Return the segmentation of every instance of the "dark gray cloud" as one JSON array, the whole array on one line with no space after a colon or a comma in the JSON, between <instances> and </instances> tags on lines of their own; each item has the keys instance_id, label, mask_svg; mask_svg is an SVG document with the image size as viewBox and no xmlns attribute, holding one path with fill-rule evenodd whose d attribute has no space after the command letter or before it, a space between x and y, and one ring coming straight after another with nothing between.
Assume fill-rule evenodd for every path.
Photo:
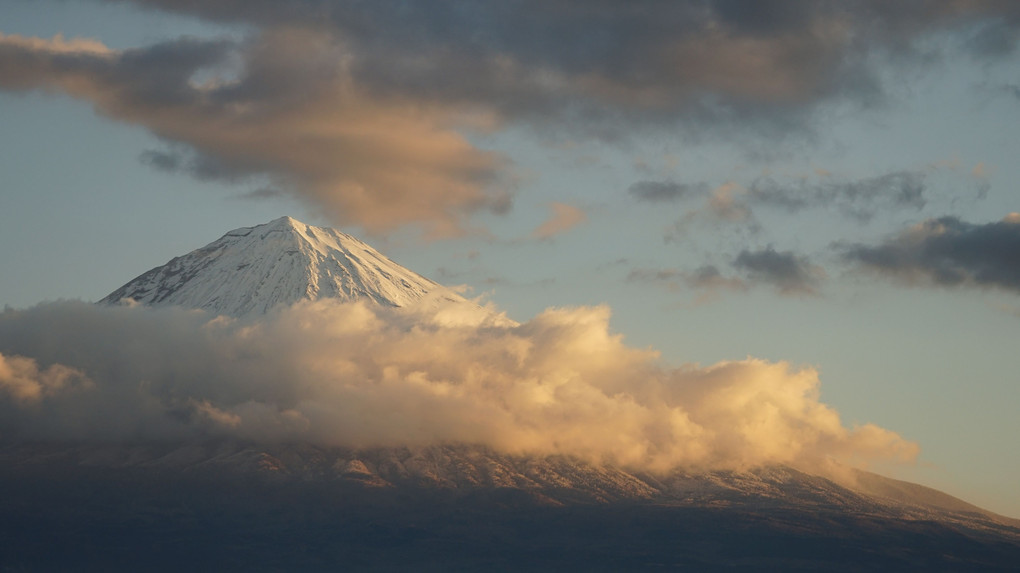
<instances>
[{"instance_id":1,"label":"dark gray cloud","mask_svg":"<svg viewBox=\"0 0 1020 573\"><path fill-rule=\"evenodd\" d=\"M934 33L948 29L970 34L975 45L999 46L1016 30L1020 8L1011 2L935 0L921 2L769 0L713 0L621 2L613 0L514 0L482 3L466 0L438 0L427 2L329 0L286 2L267 0L135 0L140 4L223 22L253 24L261 28L298 27L328 32L344 42L356 81L379 93L398 94L462 105L481 105L507 118L586 129L607 135L624 133L636 123L655 125L738 123L777 128L802 127L815 103L843 99L867 104L881 98L881 85L873 65L886 54L903 63L926 49L919 46ZM984 34L974 34L975 22L985 24Z\"/></svg>"},{"instance_id":2,"label":"dark gray cloud","mask_svg":"<svg viewBox=\"0 0 1020 573\"><path fill-rule=\"evenodd\" d=\"M1006 56L1014 52L1020 39L1015 22L1003 19L994 19L978 27L976 32L966 40L965 47L978 59L996 58Z\"/></svg>"},{"instance_id":3,"label":"dark gray cloud","mask_svg":"<svg viewBox=\"0 0 1020 573\"><path fill-rule=\"evenodd\" d=\"M972 224L955 217L945 217L927 220L906 230L878 245L857 244L838 247L844 260L879 274L911 284L927 284L949 287L965 286L992 287L1020 293L1020 214L1015 213L996 223Z\"/></svg>"},{"instance_id":4,"label":"dark gray cloud","mask_svg":"<svg viewBox=\"0 0 1020 573\"><path fill-rule=\"evenodd\" d=\"M185 168L186 159L179 153L156 150L146 150L139 155L140 162L157 170L169 173L177 173Z\"/></svg>"},{"instance_id":5,"label":"dark gray cloud","mask_svg":"<svg viewBox=\"0 0 1020 573\"><path fill-rule=\"evenodd\" d=\"M655 181L647 180L634 183L628 188L628 192L638 200L650 202L669 202L705 194L711 189L706 183L679 183L672 181Z\"/></svg>"},{"instance_id":6,"label":"dark gray cloud","mask_svg":"<svg viewBox=\"0 0 1020 573\"><path fill-rule=\"evenodd\" d=\"M760 282L772 285L781 295L818 295L818 286L825 277L824 271L819 267L811 263L807 257L797 255L791 251L778 252L771 247L756 251L742 250L732 263L735 268L745 273L751 282Z\"/></svg>"},{"instance_id":7,"label":"dark gray cloud","mask_svg":"<svg viewBox=\"0 0 1020 573\"><path fill-rule=\"evenodd\" d=\"M920 210L926 205L925 194L927 190L925 173L920 171L901 171L852 181L822 181L815 183L801 181L791 184L783 184L770 177L759 178L750 185L748 196L748 202L758 205L779 208L791 213L811 208L834 208L843 214L863 222L870 220L881 210L892 208L909 208Z\"/></svg>"},{"instance_id":8,"label":"dark gray cloud","mask_svg":"<svg viewBox=\"0 0 1020 573\"><path fill-rule=\"evenodd\" d=\"M159 171L173 174L184 173L203 181L213 181L242 182L264 170L257 167L249 170L207 154L194 152L183 145L177 144L170 146L169 150L150 149L142 152L138 157L141 163ZM258 192L244 193L245 197L255 199L268 197L269 196ZM284 194L278 190L273 196L279 196Z\"/></svg>"},{"instance_id":9,"label":"dark gray cloud","mask_svg":"<svg viewBox=\"0 0 1020 573\"><path fill-rule=\"evenodd\" d=\"M516 181L509 158L480 149L465 136L465 131L494 131L521 124L563 136L588 135L612 141L650 130L743 142L765 134L770 148L781 138L811 133L819 111L830 105L870 106L883 101L887 68L929 61L930 46L955 46L986 58L1010 49L1020 18L1020 3L989 0L878 1L714 0L619 2L615 0L509 0L504 2L361 0L136 0L130 3L235 25L248 36L243 40L180 39L124 51L110 50L97 42L0 36L0 90L46 89L88 101L103 115L141 127L188 152L178 157L155 151L142 156L152 166L235 183L254 176L313 204L339 224L356 223L373 232L416 223L434 235L452 235L470 228L466 218L478 210L507 211ZM971 42L930 42L939 33L961 33ZM666 198L677 189L648 197Z\"/></svg>"}]
</instances>

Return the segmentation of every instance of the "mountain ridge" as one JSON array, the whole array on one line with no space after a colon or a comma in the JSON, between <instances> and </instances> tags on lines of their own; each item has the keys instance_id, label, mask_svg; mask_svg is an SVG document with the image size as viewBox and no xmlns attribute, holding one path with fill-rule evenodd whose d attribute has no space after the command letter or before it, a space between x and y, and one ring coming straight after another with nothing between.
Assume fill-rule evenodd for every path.
<instances>
[{"instance_id":1,"label":"mountain ridge","mask_svg":"<svg viewBox=\"0 0 1020 573\"><path fill-rule=\"evenodd\" d=\"M574 488L533 489L505 486L438 487L427 483L379 484L372 480L373 465L395 451L362 452L363 460L348 460L346 452L335 452L346 462L338 466L330 453L281 445L271 453L260 447L222 447L207 443L212 457L194 456L191 471L148 466L132 448L94 449L78 465L50 449L37 464L0 464L0 533L7 543L0 545L0 566L13 570L125 570L176 571L188 569L264 571L578 571L1014 571L1020 557L1019 529L967 514L942 514L876 502L823 479L776 468L736 475L676 476L672 498L606 497L602 500L578 498ZM453 446L432 451L444 455L466 476L485 467L477 461L463 466L477 452ZM334 469L334 475L308 479L308 473L296 470L301 461ZM563 459L568 475L589 476L592 468ZM190 453L169 451L177 466ZM11 452L0 447L0 458L9 463Z\"/></svg>"},{"instance_id":2,"label":"mountain ridge","mask_svg":"<svg viewBox=\"0 0 1020 573\"><path fill-rule=\"evenodd\" d=\"M853 468L850 480L817 475L782 464L741 469L676 468L666 471L652 472L561 455L543 456L503 453L481 445L458 444L356 448L281 442L270 444L231 439L208 439L199 441L125 444L0 444L0 460L9 467L31 468L59 467L61 472L72 473L79 467L166 472L193 477L254 476L273 482L318 482L391 489L421 488L467 493L472 490L515 489L533 493L552 505L634 502L673 505L713 505L754 502L759 505L777 503L807 507L828 504L859 512L903 519L952 521L981 529L1000 528L1020 538L1020 520L1000 515L935 489Z\"/></svg>"}]
</instances>

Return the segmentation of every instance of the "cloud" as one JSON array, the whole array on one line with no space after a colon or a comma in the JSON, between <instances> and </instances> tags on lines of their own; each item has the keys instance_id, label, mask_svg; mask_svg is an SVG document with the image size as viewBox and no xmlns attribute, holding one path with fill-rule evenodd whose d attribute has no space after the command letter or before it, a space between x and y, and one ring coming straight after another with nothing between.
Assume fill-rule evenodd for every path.
<instances>
[{"instance_id":1,"label":"cloud","mask_svg":"<svg viewBox=\"0 0 1020 573\"><path fill-rule=\"evenodd\" d=\"M792 213L811 208L824 208L835 207L840 213L865 223L881 211L896 208L922 209L926 203L925 193L927 189L924 171L898 171L874 177L848 181L834 181L829 177L817 183L798 182L793 184L781 184L771 177L758 178L749 187L747 200L756 205L777 208Z\"/></svg>"},{"instance_id":2,"label":"cloud","mask_svg":"<svg viewBox=\"0 0 1020 573\"><path fill-rule=\"evenodd\" d=\"M282 197L286 194L281 190L269 187L260 187L260 188L235 196L237 199L246 200L253 200L272 199Z\"/></svg>"},{"instance_id":3,"label":"cloud","mask_svg":"<svg viewBox=\"0 0 1020 573\"><path fill-rule=\"evenodd\" d=\"M0 36L0 90L53 90L90 103L104 116L145 128L168 144L170 151L146 151L141 159L156 168L237 183L255 179L256 187L281 189L317 208L337 224L357 224L374 234L413 224L438 237L468 232L473 212L507 212L517 179L509 158L473 145L469 135L523 125L546 134L617 141L648 131L745 141L753 133L772 147L782 136L811 133L824 107L870 107L887 97L882 81L888 68L924 61L938 34L974 35L971 47L944 42L986 59L1009 50L1020 19L1020 8L1011 2L938 0L903 8L899 3L867 1L853 3L715 0L646 4L601 0L517 0L485 3L439 0L426 3L349 1L279 2L272 0L137 0L133 3L231 25L248 35L244 40L182 38L127 50L111 50L96 40ZM675 197L679 188L660 188L658 196L645 186L643 199Z\"/></svg>"},{"instance_id":4,"label":"cloud","mask_svg":"<svg viewBox=\"0 0 1020 573\"><path fill-rule=\"evenodd\" d=\"M186 159L181 153L170 152L158 150L145 150L139 156L140 162L157 170L169 173L176 173L185 169ZM196 169L192 168L193 172Z\"/></svg>"},{"instance_id":5,"label":"cloud","mask_svg":"<svg viewBox=\"0 0 1020 573\"><path fill-rule=\"evenodd\" d=\"M857 244L836 246L842 253L843 259L862 268L908 284L923 284L947 287L968 286L1000 289L1020 294L1020 213L1011 213L1000 221L982 224L967 223L956 217L946 217L925 220L875 246Z\"/></svg>"},{"instance_id":6,"label":"cloud","mask_svg":"<svg viewBox=\"0 0 1020 573\"><path fill-rule=\"evenodd\" d=\"M28 37L15 34L6 34L0 33L0 46L15 47L28 51L45 52L53 55L74 54L88 54L96 56L109 56L112 52L107 47L97 40L85 38L75 38L67 41L62 34L57 34L51 39L45 39L33 37ZM11 71L5 68L5 74Z\"/></svg>"},{"instance_id":7,"label":"cloud","mask_svg":"<svg viewBox=\"0 0 1020 573\"><path fill-rule=\"evenodd\" d=\"M701 225L706 225L713 230L718 230L723 226L733 226L745 233L753 235L762 231L762 226L746 200L746 189L734 182L730 181L713 188L705 184L698 184L697 190L704 199L700 207L686 210L666 231L663 238L665 242L679 242L687 239L692 228Z\"/></svg>"},{"instance_id":8,"label":"cloud","mask_svg":"<svg viewBox=\"0 0 1020 573\"><path fill-rule=\"evenodd\" d=\"M750 281L771 284L783 295L818 295L818 284L827 276L822 268L813 264L805 257L797 255L791 251L777 252L771 246L763 250L754 251L746 250L741 251L732 263L734 267L746 273Z\"/></svg>"},{"instance_id":9,"label":"cloud","mask_svg":"<svg viewBox=\"0 0 1020 573\"><path fill-rule=\"evenodd\" d=\"M133 50L115 51L72 40L0 37L0 90L48 89L91 102L100 113L120 121L140 125L170 144L170 151L147 150L141 160L164 171L185 171L202 179L240 181L261 177L320 208L336 222L361 225L370 232L381 232L406 224L422 224L434 236L452 235L464 231L466 217L480 208L505 213L510 201L509 162L505 157L475 148L456 129L469 120L454 107L400 96L372 93L352 79L343 42L314 31L273 29L242 42L185 38Z\"/></svg>"},{"instance_id":10,"label":"cloud","mask_svg":"<svg viewBox=\"0 0 1020 573\"><path fill-rule=\"evenodd\" d=\"M17 403L35 403L45 398L70 389L90 388L93 383L79 370L59 364L54 364L45 369L40 369L36 361L22 356L5 356L0 352L0 389Z\"/></svg>"},{"instance_id":11,"label":"cloud","mask_svg":"<svg viewBox=\"0 0 1020 573\"><path fill-rule=\"evenodd\" d=\"M549 206L552 211L551 217L532 232L531 237L539 239L548 239L567 231L587 220L587 216L583 210L574 206L557 202L553 202Z\"/></svg>"},{"instance_id":12,"label":"cloud","mask_svg":"<svg viewBox=\"0 0 1020 573\"><path fill-rule=\"evenodd\" d=\"M745 222L749 221L754 224L753 212L739 198L744 192L743 188L731 181L716 188L712 191L707 203L707 211L720 220L730 222Z\"/></svg>"},{"instance_id":13,"label":"cloud","mask_svg":"<svg viewBox=\"0 0 1020 573\"><path fill-rule=\"evenodd\" d=\"M677 281L684 273L677 269L633 269L628 273L627 280L634 282L663 283L668 285L672 288L678 286Z\"/></svg>"},{"instance_id":14,"label":"cloud","mask_svg":"<svg viewBox=\"0 0 1020 573\"><path fill-rule=\"evenodd\" d=\"M721 272L713 265L706 265L696 269L692 272L685 274L685 278L688 284L694 288L705 290L715 293L724 290L735 290L740 291L747 290L748 286L747 282L739 278L723 276Z\"/></svg>"},{"instance_id":15,"label":"cloud","mask_svg":"<svg viewBox=\"0 0 1020 573\"><path fill-rule=\"evenodd\" d=\"M507 212L517 180L510 158L472 144L469 135L520 126L570 139L580 135L615 142L648 131L746 142L748 135L763 136L770 149L782 136L811 133L824 108L874 106L888 96L882 82L889 68L924 61L939 34L967 35L988 26L970 52L986 59L1012 48L1002 43L1020 24L1020 8L1010 2L938 0L904 8L897 3L868 1L853 3L715 0L646 4L610 1L532 0L486 3L440 0L425 3L348 1L282 2L267 0L137 0L133 3L231 25L248 35L244 40L182 38L126 50L113 50L94 40L0 36L0 90L49 90L87 101L106 117L145 128L168 144L170 151L146 151L141 159L157 168L212 179L283 190L317 208L337 224L356 224L375 234L413 224L438 237L471 231L470 218L477 211ZM675 187L656 195L646 186L642 198L679 196Z\"/></svg>"},{"instance_id":16,"label":"cloud","mask_svg":"<svg viewBox=\"0 0 1020 573\"><path fill-rule=\"evenodd\" d=\"M966 41L965 47L977 60L1003 57L1012 54L1016 49L1018 38L1016 31L1016 23L1000 20L992 20L977 28L976 32Z\"/></svg>"},{"instance_id":17,"label":"cloud","mask_svg":"<svg viewBox=\"0 0 1020 573\"><path fill-rule=\"evenodd\" d=\"M688 271L676 269L634 269L627 276L627 281L660 285L672 291L678 291L685 287L705 292L696 302L701 303L717 296L722 292L727 290L738 291L746 291L750 285L741 278L724 276L715 265L705 265L692 271Z\"/></svg>"},{"instance_id":18,"label":"cloud","mask_svg":"<svg viewBox=\"0 0 1020 573\"><path fill-rule=\"evenodd\" d=\"M627 191L639 201L658 203L675 201L705 194L710 188L704 183L687 184L670 181L640 181L632 184Z\"/></svg>"},{"instance_id":19,"label":"cloud","mask_svg":"<svg viewBox=\"0 0 1020 573\"><path fill-rule=\"evenodd\" d=\"M281 309L258 323L211 317L201 311L98 306L77 302L48 303L0 314L0 347L18 379L35 380L43 390L31 405L9 393L0 393L0 431L7 439L126 440L232 436L255 440L296 441L356 447L472 443L512 453L569 455L651 469L677 465L736 468L768 463L823 464L829 460L912 459L918 447L889 431L870 425L845 428L834 410L820 402L815 370L751 359L702 366L661 367L656 351L629 347L609 329L608 307L552 308L525 322L447 320L443 310L382 308L361 303L318 301ZM88 387L72 388L61 372L90 379Z\"/></svg>"},{"instance_id":20,"label":"cloud","mask_svg":"<svg viewBox=\"0 0 1020 573\"><path fill-rule=\"evenodd\" d=\"M714 265L704 265L693 270L671 269L634 269L627 276L628 281L657 285L673 292L688 289L702 292L694 303L701 304L713 300L727 291L746 292L759 283L773 286L780 295L817 295L819 284L827 276L822 268L813 264L805 257L798 256L791 252L777 252L771 247L758 251L742 250L733 261L731 265L745 276L726 276Z\"/></svg>"},{"instance_id":21,"label":"cloud","mask_svg":"<svg viewBox=\"0 0 1020 573\"><path fill-rule=\"evenodd\" d=\"M919 211L931 205L952 206L969 195L970 201L984 200L990 188L985 163L979 163L971 170L963 172L957 162L938 162L920 170L902 170L856 179L842 179L825 170L817 169L813 175L783 178L767 175L754 178L747 186L730 181L711 189L706 183L680 184L670 181L640 181L631 186L630 191L639 201L660 202L696 199L703 203L697 208L687 208L665 235L666 242L681 240L694 224L734 225L748 234L756 234L765 230L761 217L767 209L788 215L795 215L808 210L823 211L827 214L864 224L880 214L903 210ZM941 171L948 176L941 186L933 186L928 178Z\"/></svg>"},{"instance_id":22,"label":"cloud","mask_svg":"<svg viewBox=\"0 0 1020 573\"><path fill-rule=\"evenodd\" d=\"M481 4L454 0L437 0L422 5L386 0L366 3L335 0L281 3L269 0L135 0L140 4L223 22L248 24L260 28L314 28L342 40L347 47L354 79L378 94L417 94L420 99L487 108L506 120L621 138L636 125L674 128L680 125L765 129L776 135L791 127L804 127L819 104L848 102L867 106L884 97L881 66L910 65L928 58L932 37L944 33L973 38L972 43L949 44L981 58L997 57L1004 49L977 49L981 46L999 46L1017 30L1020 10L1010 2L935 0L905 8L897 3L869 1L851 3L721 0L625 5L615 1L525 0Z\"/></svg>"}]
</instances>

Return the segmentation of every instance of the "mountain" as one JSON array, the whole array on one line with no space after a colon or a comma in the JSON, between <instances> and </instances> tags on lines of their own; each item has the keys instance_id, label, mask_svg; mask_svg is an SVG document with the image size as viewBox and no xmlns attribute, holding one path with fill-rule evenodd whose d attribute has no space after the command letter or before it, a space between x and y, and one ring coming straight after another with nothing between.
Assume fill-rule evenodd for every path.
<instances>
[{"instance_id":1,"label":"mountain","mask_svg":"<svg viewBox=\"0 0 1020 573\"><path fill-rule=\"evenodd\" d=\"M510 455L471 445L353 449L290 443L264 444L226 440L206 440L181 443L7 445L0 448L0 559L3 570L128 570L175 571L186 569L237 571L663 571L1015 571L1020 559L1020 522L988 513L938 492L864 472L858 477L886 495L873 494L783 466L731 471L682 469L655 475L561 456L539 458Z\"/></svg>"},{"instance_id":2,"label":"mountain","mask_svg":"<svg viewBox=\"0 0 1020 573\"><path fill-rule=\"evenodd\" d=\"M0 571L126 570L363 571L560 571L681 570L704 571L811 570L838 571L1016 571L1020 562L1020 521L997 515L936 490L850 469L838 481L785 466L750 467L739 471L678 467L659 473L568 457L511 455L476 444L451 443L417 447L346 448L276 440L248 441L211 435L189 439L140 440L136 442L0 442ZM182 306L255 321L283 304L330 298L396 307L444 303L471 304L451 290L402 267L351 236L284 217L262 225L231 231L216 241L143 274L99 301L110 306L126 299L152 306Z\"/></svg>"},{"instance_id":3,"label":"mountain","mask_svg":"<svg viewBox=\"0 0 1020 573\"><path fill-rule=\"evenodd\" d=\"M187 442L74 445L8 445L0 447L0 463L25 467L62 467L71 472L80 467L151 470L193 477L249 476L272 482L323 482L393 490L416 488L462 493L482 489L513 489L525 492L543 504L646 502L664 504L707 505L753 501L762 506L774 503L808 507L830 506L858 512L915 519L937 519L969 524L973 527L1020 531L1020 521L995 514L933 489L855 469L843 483L785 466L756 467L743 470L719 470L682 468L656 473L559 455L539 457L507 454L482 446L455 444L429 446L360 448L318 446L305 443L264 443L226 439L207 439Z\"/></svg>"},{"instance_id":4,"label":"mountain","mask_svg":"<svg viewBox=\"0 0 1020 573\"><path fill-rule=\"evenodd\" d=\"M266 224L236 229L213 242L140 275L101 300L99 304L116 304L126 299L152 306L178 306L205 310L218 315L245 317L263 315L279 305L288 305L303 300L330 298L346 301L362 300L386 306L404 307L427 300L468 302L455 292L397 264L360 240L330 228L311 226L289 217L281 217Z\"/></svg>"}]
</instances>

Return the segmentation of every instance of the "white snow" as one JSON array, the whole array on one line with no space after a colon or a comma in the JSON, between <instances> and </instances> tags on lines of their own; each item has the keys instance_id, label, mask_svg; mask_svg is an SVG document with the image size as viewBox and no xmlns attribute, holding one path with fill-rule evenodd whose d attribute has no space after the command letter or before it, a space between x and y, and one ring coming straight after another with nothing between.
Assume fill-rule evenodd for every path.
<instances>
[{"instance_id":1,"label":"white snow","mask_svg":"<svg viewBox=\"0 0 1020 573\"><path fill-rule=\"evenodd\" d=\"M152 306L178 306L201 309L220 315L239 317L265 314L278 305L289 305L302 300L337 299L344 301L366 300L384 306L404 307L423 301L469 302L455 292L397 264L360 240L333 229L308 225L289 217L282 217L265 224L233 230L206 246L174 259L139 276L101 300L99 304L118 304L126 299Z\"/></svg>"}]
</instances>

